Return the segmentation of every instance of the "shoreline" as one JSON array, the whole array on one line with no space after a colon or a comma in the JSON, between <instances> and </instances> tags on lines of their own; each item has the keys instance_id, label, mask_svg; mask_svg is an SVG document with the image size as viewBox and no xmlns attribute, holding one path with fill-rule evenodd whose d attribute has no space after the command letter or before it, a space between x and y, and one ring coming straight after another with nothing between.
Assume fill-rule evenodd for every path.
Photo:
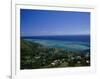
<instances>
[{"instance_id":1,"label":"shoreline","mask_svg":"<svg viewBox=\"0 0 100 79\"><path fill-rule=\"evenodd\" d=\"M74 52L73 52L66 50L55 48L51 48L45 47L37 43L31 42L25 40L21 40L21 63L20 61L21 65L21 69L33 69L48 68L53 68L68 67L76 67L81 66L79 67L86 66L90 66L90 52L89 50L85 51L82 51L86 53Z\"/></svg>"}]
</instances>

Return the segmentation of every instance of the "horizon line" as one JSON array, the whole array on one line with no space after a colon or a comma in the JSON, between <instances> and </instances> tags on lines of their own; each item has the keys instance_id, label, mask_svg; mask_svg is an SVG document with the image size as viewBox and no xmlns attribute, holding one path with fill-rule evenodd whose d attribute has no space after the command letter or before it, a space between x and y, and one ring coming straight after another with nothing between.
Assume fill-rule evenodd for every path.
<instances>
[{"instance_id":1,"label":"horizon line","mask_svg":"<svg viewBox=\"0 0 100 79\"><path fill-rule=\"evenodd\" d=\"M82 35L91 35L89 34L77 34L73 35L75 34L71 34L69 35L30 35L22 36L20 37L25 37L36 36L71 36Z\"/></svg>"}]
</instances>

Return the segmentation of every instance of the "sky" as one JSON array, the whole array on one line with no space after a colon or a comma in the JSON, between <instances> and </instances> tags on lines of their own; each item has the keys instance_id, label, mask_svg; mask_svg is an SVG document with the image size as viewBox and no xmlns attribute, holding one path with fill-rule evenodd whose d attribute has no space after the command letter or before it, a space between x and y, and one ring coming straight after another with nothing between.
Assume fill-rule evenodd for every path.
<instances>
[{"instance_id":1,"label":"sky","mask_svg":"<svg viewBox=\"0 0 100 79\"><path fill-rule=\"evenodd\" d=\"M90 13L88 12L81 12L65 11L59 11L41 10L25 9L21 9L20 12L20 26L21 36L38 36L53 35L89 35L90 33Z\"/></svg>"}]
</instances>

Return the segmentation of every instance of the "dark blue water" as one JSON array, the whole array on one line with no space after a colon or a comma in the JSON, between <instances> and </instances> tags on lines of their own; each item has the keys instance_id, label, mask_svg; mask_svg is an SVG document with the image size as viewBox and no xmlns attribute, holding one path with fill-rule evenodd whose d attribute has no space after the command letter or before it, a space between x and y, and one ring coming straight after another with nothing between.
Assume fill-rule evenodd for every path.
<instances>
[{"instance_id":1,"label":"dark blue water","mask_svg":"<svg viewBox=\"0 0 100 79\"><path fill-rule=\"evenodd\" d=\"M58 36L29 36L23 37L21 38L28 39L35 39L48 40L54 40L67 41L75 41L86 42L90 42L90 35L66 35L68 36L61 35L63 36L60 35Z\"/></svg>"},{"instance_id":2,"label":"dark blue water","mask_svg":"<svg viewBox=\"0 0 100 79\"><path fill-rule=\"evenodd\" d=\"M60 48L74 51L78 51L89 50L90 48L90 36L88 35L69 35L65 36L32 36L28 37L30 36L25 37L21 37L21 38L26 40L35 42L47 47L49 47Z\"/></svg>"}]
</instances>

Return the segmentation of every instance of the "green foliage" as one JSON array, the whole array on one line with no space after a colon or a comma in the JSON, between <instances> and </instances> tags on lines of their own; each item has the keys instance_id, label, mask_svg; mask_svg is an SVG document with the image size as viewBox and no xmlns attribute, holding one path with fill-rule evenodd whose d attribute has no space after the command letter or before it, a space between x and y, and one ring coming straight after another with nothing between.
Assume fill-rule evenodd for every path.
<instances>
[{"instance_id":1,"label":"green foliage","mask_svg":"<svg viewBox=\"0 0 100 79\"><path fill-rule=\"evenodd\" d=\"M20 50L21 52L20 57L21 55L20 59L21 57L20 61L21 59L20 65L21 69L31 69L46 68L65 67L70 67L85 66L89 66L90 64L90 55L87 55L87 53L85 54L78 52L73 52L61 49L55 48L51 48L45 47L37 43L28 41L21 39L21 50Z\"/></svg>"}]
</instances>

